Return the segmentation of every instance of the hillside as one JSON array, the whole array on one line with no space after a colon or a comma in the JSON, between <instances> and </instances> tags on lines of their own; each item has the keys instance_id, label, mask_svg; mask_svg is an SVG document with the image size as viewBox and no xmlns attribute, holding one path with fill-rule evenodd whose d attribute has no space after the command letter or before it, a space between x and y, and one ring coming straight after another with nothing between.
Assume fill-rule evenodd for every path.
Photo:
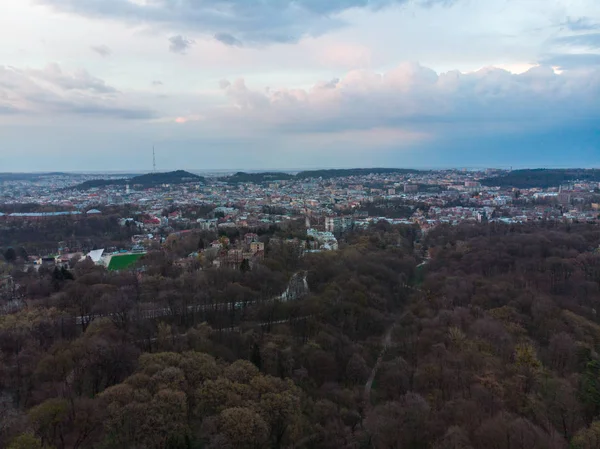
<instances>
[{"instance_id":1,"label":"hillside","mask_svg":"<svg viewBox=\"0 0 600 449\"><path fill-rule=\"evenodd\" d=\"M281 172L270 172L252 173L238 172L231 176L220 178L225 181L231 184L244 183L253 183L258 184L282 180L318 178L329 179L329 178L353 176L362 176L370 174L378 174L399 173L404 174L419 173L419 170L390 168L359 168L355 169L331 169L302 171L295 175Z\"/></svg>"},{"instance_id":2,"label":"hillside","mask_svg":"<svg viewBox=\"0 0 600 449\"><path fill-rule=\"evenodd\" d=\"M177 171L162 173L151 173L135 177L130 179L130 185L141 185L147 187L162 184L181 184L189 182L204 182L204 178L202 177L183 170L177 170Z\"/></svg>"},{"instance_id":3,"label":"hillside","mask_svg":"<svg viewBox=\"0 0 600 449\"><path fill-rule=\"evenodd\" d=\"M177 170L177 171L161 173L152 173L136 176L131 178L113 179L99 179L87 181L71 187L71 189L86 190L93 188L124 185L128 184L132 186L141 186L145 188L151 187L164 184L181 184L189 182L204 182L205 178L188 172L183 170Z\"/></svg>"},{"instance_id":4,"label":"hillside","mask_svg":"<svg viewBox=\"0 0 600 449\"><path fill-rule=\"evenodd\" d=\"M600 182L600 170L596 169L524 169L522 170L515 170L498 177L487 178L481 180L482 185L492 186L526 188L542 188L557 187L565 183L578 180L581 181L596 181Z\"/></svg>"},{"instance_id":5,"label":"hillside","mask_svg":"<svg viewBox=\"0 0 600 449\"><path fill-rule=\"evenodd\" d=\"M358 168L354 169L332 169L318 170L302 171L295 176L300 179L315 178L322 178L326 179L331 178L353 176L362 176L370 174L389 174L387 173L405 174L420 173L420 170L410 169L388 168Z\"/></svg>"},{"instance_id":6,"label":"hillside","mask_svg":"<svg viewBox=\"0 0 600 449\"><path fill-rule=\"evenodd\" d=\"M227 182L232 184L243 183L253 183L258 184L267 182L271 182L281 180L287 180L294 179L294 175L288 173L278 172L247 173L243 172L238 172L233 175L222 179Z\"/></svg>"},{"instance_id":7,"label":"hillside","mask_svg":"<svg viewBox=\"0 0 600 449\"><path fill-rule=\"evenodd\" d=\"M125 185L128 181L128 179L96 179L94 180L89 180L71 187L71 189L84 190L95 188L99 188L108 186Z\"/></svg>"},{"instance_id":8,"label":"hillside","mask_svg":"<svg viewBox=\"0 0 600 449\"><path fill-rule=\"evenodd\" d=\"M413 227L393 226L383 222L348 234L338 252L304 254L273 247L260 266L245 272L211 267L213 261L201 260L193 271L178 266L175 243L144 256L144 271L127 270L132 254L107 270L84 259L71 270L34 270L19 279L29 296L26 309L0 316L0 418L0 447L11 449L36 448L190 449L194 448L335 449L597 449L600 432L600 325L596 310L600 297L600 233L596 225L543 223L509 226L490 223L435 227L422 237ZM297 275L304 272L310 294L292 301L275 301ZM197 247L200 235L189 233L178 242ZM424 264L414 250L427 248L430 257Z\"/></svg>"}]
</instances>

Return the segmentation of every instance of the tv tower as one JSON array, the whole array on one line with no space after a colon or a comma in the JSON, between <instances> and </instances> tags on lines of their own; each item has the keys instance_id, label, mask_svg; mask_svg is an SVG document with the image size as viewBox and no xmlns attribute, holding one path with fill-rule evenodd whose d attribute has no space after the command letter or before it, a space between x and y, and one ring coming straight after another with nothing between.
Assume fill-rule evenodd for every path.
<instances>
[{"instance_id":1,"label":"tv tower","mask_svg":"<svg viewBox=\"0 0 600 449\"><path fill-rule=\"evenodd\" d=\"M155 148L153 144L153 172L156 173L156 165L155 152Z\"/></svg>"}]
</instances>

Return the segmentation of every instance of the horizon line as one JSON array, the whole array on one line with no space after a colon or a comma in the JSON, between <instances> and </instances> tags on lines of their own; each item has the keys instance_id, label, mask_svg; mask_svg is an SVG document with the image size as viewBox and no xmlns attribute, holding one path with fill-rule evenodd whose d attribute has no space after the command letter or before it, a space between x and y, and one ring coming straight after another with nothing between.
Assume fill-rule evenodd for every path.
<instances>
[{"instance_id":1,"label":"horizon line","mask_svg":"<svg viewBox=\"0 0 600 449\"><path fill-rule=\"evenodd\" d=\"M179 168L156 172L137 169L127 170L59 170L37 171L10 171L0 172L0 175L5 174L31 174L35 175L54 174L58 175L63 174L91 175L102 174L113 175L165 173L181 170L191 172L217 173L240 172L258 173L273 172L295 172L323 170L345 170L368 169L405 169L425 171L466 170L478 171L487 170L522 170L527 169L531 170L540 169L574 169L589 170L600 169L600 166L592 166L588 167L576 166L554 165L501 165L497 166L491 165L486 165L482 166L379 166L327 167L283 168L266 168L262 169L240 168L226 168L206 169L188 168L190 169Z\"/></svg>"}]
</instances>

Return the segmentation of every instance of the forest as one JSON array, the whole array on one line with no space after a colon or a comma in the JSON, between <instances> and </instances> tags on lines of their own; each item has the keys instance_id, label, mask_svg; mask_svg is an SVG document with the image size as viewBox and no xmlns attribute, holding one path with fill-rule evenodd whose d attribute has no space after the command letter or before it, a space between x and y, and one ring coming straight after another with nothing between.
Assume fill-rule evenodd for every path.
<instances>
[{"instance_id":1,"label":"forest","mask_svg":"<svg viewBox=\"0 0 600 449\"><path fill-rule=\"evenodd\" d=\"M279 172L269 172L251 173L239 172L232 175L220 179L231 184L244 183L262 183L285 180L297 180L315 178L329 179L338 177L359 176L363 176L371 174L416 174L422 172L418 170L393 168L359 168L355 169L336 169L314 170L302 171L294 175L289 173Z\"/></svg>"},{"instance_id":2,"label":"forest","mask_svg":"<svg viewBox=\"0 0 600 449\"><path fill-rule=\"evenodd\" d=\"M252 173L238 172L232 175L220 179L230 184L247 183L261 184L265 183L277 181L294 179L294 175L288 173L278 172L268 172Z\"/></svg>"},{"instance_id":3,"label":"forest","mask_svg":"<svg viewBox=\"0 0 600 449\"><path fill-rule=\"evenodd\" d=\"M27 253L40 255L53 254L57 251L57 242L65 242L76 251L86 252L99 247L130 245L131 236L142 232L135 226L121 226L119 217L139 214L127 206L122 207L104 208L104 214L90 215L49 217L39 220L16 219L12 220L0 220L0 250L5 251L9 248L24 248ZM41 210L35 208L36 213Z\"/></svg>"},{"instance_id":4,"label":"forest","mask_svg":"<svg viewBox=\"0 0 600 449\"><path fill-rule=\"evenodd\" d=\"M558 187L562 184L575 181L600 182L600 170L596 169L524 169L520 170L514 170L496 177L488 178L480 180L482 184L488 186L512 187L521 188L545 188Z\"/></svg>"},{"instance_id":5,"label":"forest","mask_svg":"<svg viewBox=\"0 0 600 449\"><path fill-rule=\"evenodd\" d=\"M90 180L65 189L66 190L74 189L79 190L88 190L92 188L99 188L103 187L124 185L128 184L132 186L140 186L144 188L148 188L163 184L178 184L190 182L204 182L205 178L188 172L183 170L160 173L152 173L124 178L98 179Z\"/></svg>"},{"instance_id":6,"label":"forest","mask_svg":"<svg viewBox=\"0 0 600 449\"><path fill-rule=\"evenodd\" d=\"M271 448L444 449L596 449L600 440L600 321L597 312L600 296L600 229L594 225L547 223L529 225L471 224L438 227L423 234L418 228L377 223L366 230L355 230L343 237L339 251L303 255L280 238L268 243L265 261L244 269L214 268L206 259L182 266L172 243L147 255L137 269L112 273L83 259L71 271L42 269L38 272L13 272L13 278L27 290L26 308L0 316L0 446L12 449L120 449ZM310 294L289 302L279 299L291 278L306 271Z\"/></svg>"}]
</instances>

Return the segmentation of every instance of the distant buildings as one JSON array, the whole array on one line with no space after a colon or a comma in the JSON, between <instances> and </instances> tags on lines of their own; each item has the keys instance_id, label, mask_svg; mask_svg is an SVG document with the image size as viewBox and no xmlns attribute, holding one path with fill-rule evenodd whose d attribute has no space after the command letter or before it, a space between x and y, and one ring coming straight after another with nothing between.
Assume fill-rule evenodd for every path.
<instances>
[{"instance_id":1,"label":"distant buildings","mask_svg":"<svg viewBox=\"0 0 600 449\"><path fill-rule=\"evenodd\" d=\"M331 232L327 231L323 232L313 229L309 229L307 232L307 236L313 239L318 243L318 250L333 251L338 250L338 242L335 236Z\"/></svg>"},{"instance_id":2,"label":"distant buildings","mask_svg":"<svg viewBox=\"0 0 600 449\"><path fill-rule=\"evenodd\" d=\"M59 212L40 212L18 213L13 213L6 215L3 214L2 217L13 220L40 220L52 218L62 217L77 216L81 215L81 211L63 211Z\"/></svg>"},{"instance_id":3,"label":"distant buildings","mask_svg":"<svg viewBox=\"0 0 600 449\"><path fill-rule=\"evenodd\" d=\"M354 221L353 217L325 217L325 231L332 233L339 233L344 232L352 228Z\"/></svg>"},{"instance_id":4,"label":"distant buildings","mask_svg":"<svg viewBox=\"0 0 600 449\"><path fill-rule=\"evenodd\" d=\"M33 221L71 216L74 221L92 220L101 213L102 205L128 205L126 213L136 218L120 217L120 224L131 229L127 236L135 235L124 249L132 254L147 248L157 248L171 234L188 230L208 231L240 237L231 242L217 241L204 252L205 259L236 267L247 259L251 265L265 255L265 245L257 234L270 233L273 227L289 228L288 223L305 222L301 229L294 228L295 239L271 238L269 246L283 244L297 249L299 253L337 249L336 237L350 229L367 227L382 220L391 224L414 225L426 230L441 224L475 223L486 220L504 223L536 222L540 220L598 222L600 207L597 195L598 182L576 180L547 188L514 189L510 186L481 186L480 181L488 176L506 172L496 170L478 171L441 170L407 174L396 173L356 175L327 179L290 179L284 182L257 183L247 182L234 185L215 178L208 178L206 183L162 186L133 190L122 184L80 191L66 189L72 182L71 178L58 176L41 183L4 181L0 189L6 199L7 209L0 213L0 226L9 228L11 220ZM60 257L73 253L86 251L94 245L74 239L58 244ZM64 210L60 212L11 213L11 211L32 210L18 205L40 203L40 210ZM58 267L63 262L54 258ZM296 235L306 231L306 237ZM165 209L169 211L168 217L164 217ZM116 247L107 251L114 254Z\"/></svg>"},{"instance_id":5,"label":"distant buildings","mask_svg":"<svg viewBox=\"0 0 600 449\"><path fill-rule=\"evenodd\" d=\"M199 229L204 230L213 230L217 229L218 223L218 219L204 219L200 218L202 219L197 219L197 221Z\"/></svg>"},{"instance_id":6,"label":"distant buildings","mask_svg":"<svg viewBox=\"0 0 600 449\"><path fill-rule=\"evenodd\" d=\"M265 247L263 242L256 242L256 241L250 243L250 252L253 254L255 254L259 252L264 252Z\"/></svg>"}]
</instances>

